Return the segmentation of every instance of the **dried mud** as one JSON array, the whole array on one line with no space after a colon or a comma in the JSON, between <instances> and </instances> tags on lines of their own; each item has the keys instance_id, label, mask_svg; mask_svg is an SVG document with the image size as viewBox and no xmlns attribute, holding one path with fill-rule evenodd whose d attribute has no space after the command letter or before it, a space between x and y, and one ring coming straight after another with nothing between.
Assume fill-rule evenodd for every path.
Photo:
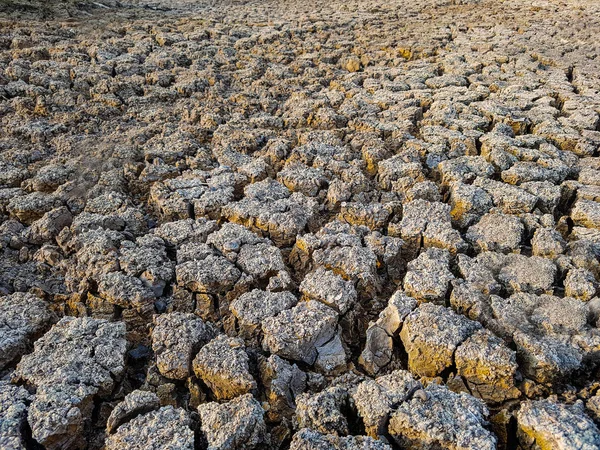
<instances>
[{"instance_id":1,"label":"dried mud","mask_svg":"<svg viewBox=\"0 0 600 450\"><path fill-rule=\"evenodd\" d=\"M0 449L245 449L600 450L600 4L591 0L470 0L226 1L45 2L12 0L0 6Z\"/></svg>"}]
</instances>

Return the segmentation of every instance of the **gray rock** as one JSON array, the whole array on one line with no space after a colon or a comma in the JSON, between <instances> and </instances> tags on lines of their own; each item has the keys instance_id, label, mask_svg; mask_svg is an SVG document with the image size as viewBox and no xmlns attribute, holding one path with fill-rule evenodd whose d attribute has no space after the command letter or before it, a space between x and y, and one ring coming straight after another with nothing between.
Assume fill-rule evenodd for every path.
<instances>
[{"instance_id":1,"label":"gray rock","mask_svg":"<svg viewBox=\"0 0 600 450\"><path fill-rule=\"evenodd\" d=\"M500 403L520 396L520 392L515 385L518 366L515 352L507 347L502 339L495 336L487 330L478 330L457 347L454 357L458 375L462 377L473 395L487 402Z\"/></svg>"},{"instance_id":2,"label":"gray rock","mask_svg":"<svg viewBox=\"0 0 600 450\"><path fill-rule=\"evenodd\" d=\"M347 435L349 431L347 419L342 412L348 401L348 394L342 387L331 387L314 394L304 393L299 395L296 399L296 415L295 420L299 428L309 428L325 434L335 434L341 436Z\"/></svg>"},{"instance_id":3,"label":"gray rock","mask_svg":"<svg viewBox=\"0 0 600 450\"><path fill-rule=\"evenodd\" d=\"M288 188L291 192L299 192L309 197L314 197L318 195L319 191L328 185L328 179L324 170L319 168L315 168L309 167L302 163L295 160L285 164L284 168L277 173L277 180Z\"/></svg>"},{"instance_id":4,"label":"gray rock","mask_svg":"<svg viewBox=\"0 0 600 450\"><path fill-rule=\"evenodd\" d=\"M574 405L570 406L547 399L536 401L527 401L522 404L516 415L517 419L517 435L521 446L526 449L549 448L564 450L577 448L586 449L593 449L600 448L600 431L591 419L584 414L583 405L579 402Z\"/></svg>"},{"instance_id":5,"label":"gray rock","mask_svg":"<svg viewBox=\"0 0 600 450\"><path fill-rule=\"evenodd\" d=\"M314 364L315 369L327 374L332 374L345 368L347 355L339 332L329 341L321 346L317 347L317 357Z\"/></svg>"},{"instance_id":6,"label":"gray rock","mask_svg":"<svg viewBox=\"0 0 600 450\"><path fill-rule=\"evenodd\" d=\"M423 168L419 162L405 162L403 155L397 155L378 163L378 178L379 184L382 189L391 189L393 183L402 178L409 178L415 181L424 181L425 177L423 172Z\"/></svg>"},{"instance_id":7,"label":"gray rock","mask_svg":"<svg viewBox=\"0 0 600 450\"><path fill-rule=\"evenodd\" d=\"M190 261L177 265L176 270L177 283L181 286L193 292L214 294L218 294L231 289L241 276L241 272L230 262L222 256L208 255L205 259Z\"/></svg>"},{"instance_id":8,"label":"gray rock","mask_svg":"<svg viewBox=\"0 0 600 450\"><path fill-rule=\"evenodd\" d=\"M339 220L343 221L350 224L360 226L365 226L373 230L381 230L386 226L391 214L390 213L390 208L378 203L372 203L366 204L355 202L342 202L339 215Z\"/></svg>"},{"instance_id":9,"label":"gray rock","mask_svg":"<svg viewBox=\"0 0 600 450\"><path fill-rule=\"evenodd\" d=\"M269 437L263 417L264 411L259 402L254 399L250 393L238 397L226 403L221 404L214 402L203 404L198 407L201 423L201 429L208 440L208 450L247 450L256 448L262 445L268 445Z\"/></svg>"},{"instance_id":10,"label":"gray rock","mask_svg":"<svg viewBox=\"0 0 600 450\"><path fill-rule=\"evenodd\" d=\"M319 301L339 312L340 314L344 314L357 302L357 294L352 282L346 281L340 276L324 268L320 267L316 270L306 275L299 288L305 299L310 299Z\"/></svg>"},{"instance_id":11,"label":"gray rock","mask_svg":"<svg viewBox=\"0 0 600 450\"><path fill-rule=\"evenodd\" d=\"M170 450L193 450L195 446L194 433L190 427L191 423L187 413L183 410L167 406L136 417L119 427L116 432L108 437L106 441L106 450L113 450L121 449L128 450L140 450L144 449L155 450L161 449Z\"/></svg>"},{"instance_id":12,"label":"gray rock","mask_svg":"<svg viewBox=\"0 0 600 450\"><path fill-rule=\"evenodd\" d=\"M569 270L564 281L565 293L568 296L576 298L583 301L589 301L594 297L597 291L598 284L593 274L585 269L577 268Z\"/></svg>"},{"instance_id":13,"label":"gray rock","mask_svg":"<svg viewBox=\"0 0 600 450\"><path fill-rule=\"evenodd\" d=\"M270 243L268 239L262 238L244 226L235 223L227 222L222 225L220 229L210 234L206 241L218 250L231 261L235 262L240 249L247 244L252 245L263 243Z\"/></svg>"},{"instance_id":14,"label":"gray rock","mask_svg":"<svg viewBox=\"0 0 600 450\"><path fill-rule=\"evenodd\" d=\"M549 181L559 185L563 181L567 174L567 172L563 170L555 169L544 167L540 164L536 162L526 161L518 161L508 169L501 173L501 177L504 182L514 185L519 185L526 182Z\"/></svg>"},{"instance_id":15,"label":"gray rock","mask_svg":"<svg viewBox=\"0 0 600 450\"><path fill-rule=\"evenodd\" d=\"M25 238L28 242L35 244L41 244L47 242L53 243L54 240L59 234L62 229L71 225L73 220L73 217L71 213L66 207L63 206L47 212L39 219L33 222L28 230L27 230Z\"/></svg>"},{"instance_id":16,"label":"gray rock","mask_svg":"<svg viewBox=\"0 0 600 450\"><path fill-rule=\"evenodd\" d=\"M205 243L190 242L181 245L177 250L177 263L182 264L191 261L197 260L201 261L205 259L210 255L217 255L217 252L209 245Z\"/></svg>"},{"instance_id":17,"label":"gray rock","mask_svg":"<svg viewBox=\"0 0 600 450\"><path fill-rule=\"evenodd\" d=\"M24 169L9 163L2 161L0 165L2 175L0 175L0 185L4 186L13 187L18 187L21 183L28 175L28 171Z\"/></svg>"},{"instance_id":18,"label":"gray rock","mask_svg":"<svg viewBox=\"0 0 600 450\"><path fill-rule=\"evenodd\" d=\"M37 391L29 411L29 420L34 438L47 448L52 449L70 446L77 448L85 446L85 427L92 415L94 397L109 395L124 371L126 346L124 324L86 318L65 317L35 343L33 352L23 357L17 366L14 377L36 387Z\"/></svg>"},{"instance_id":19,"label":"gray rock","mask_svg":"<svg viewBox=\"0 0 600 450\"><path fill-rule=\"evenodd\" d=\"M508 254L506 264L498 273L498 280L502 282L509 292L551 293L557 273L557 269L554 263L544 258L534 256L530 257L517 254Z\"/></svg>"},{"instance_id":20,"label":"gray rock","mask_svg":"<svg viewBox=\"0 0 600 450\"><path fill-rule=\"evenodd\" d=\"M105 215L122 212L127 209L130 204L127 198L127 196L120 192L116 191L110 191L89 199L86 203L84 210L85 212L94 213Z\"/></svg>"},{"instance_id":21,"label":"gray rock","mask_svg":"<svg viewBox=\"0 0 600 450\"><path fill-rule=\"evenodd\" d=\"M31 344L47 330L55 319L54 315L50 310L48 304L31 294L25 293L16 293L0 298L0 370L17 360L30 349Z\"/></svg>"},{"instance_id":22,"label":"gray rock","mask_svg":"<svg viewBox=\"0 0 600 450\"><path fill-rule=\"evenodd\" d=\"M160 399L155 393L147 391L135 390L128 394L122 401L118 403L112 411L107 421L106 429L108 433L114 433L123 424L140 415L156 410L160 408Z\"/></svg>"},{"instance_id":23,"label":"gray rock","mask_svg":"<svg viewBox=\"0 0 600 450\"><path fill-rule=\"evenodd\" d=\"M194 359L193 364L194 373L209 387L217 399L226 400L245 394L255 389L257 385L249 370L249 359L244 349L244 341L238 338L231 338L224 335L219 335L207 344L203 346Z\"/></svg>"},{"instance_id":24,"label":"gray rock","mask_svg":"<svg viewBox=\"0 0 600 450\"><path fill-rule=\"evenodd\" d=\"M301 393L305 391L307 383L307 375L294 364L293 365L276 355L271 355L268 359L262 360L259 366L261 381L265 388L265 396L270 406L266 412L268 420L277 422L285 418L290 419L294 412L296 407L295 400Z\"/></svg>"},{"instance_id":25,"label":"gray rock","mask_svg":"<svg viewBox=\"0 0 600 450\"><path fill-rule=\"evenodd\" d=\"M98 277L99 282L98 287L98 295L109 304L122 309L121 313L121 317L127 328L127 337L130 342L147 342L148 338L148 325L150 324L154 310L154 303L156 299L155 292L140 279L120 272L112 272Z\"/></svg>"},{"instance_id":26,"label":"gray rock","mask_svg":"<svg viewBox=\"0 0 600 450\"><path fill-rule=\"evenodd\" d=\"M588 240L580 240L578 241L570 242L568 246L567 253L575 267L589 270L596 278L600 277L600 246Z\"/></svg>"},{"instance_id":27,"label":"gray rock","mask_svg":"<svg viewBox=\"0 0 600 450\"><path fill-rule=\"evenodd\" d=\"M37 172L34 177L31 178L31 188L36 191L43 192L50 192L55 191L58 187L66 182L72 172L71 170L63 165L55 164L50 164L41 168Z\"/></svg>"},{"instance_id":28,"label":"gray rock","mask_svg":"<svg viewBox=\"0 0 600 450\"><path fill-rule=\"evenodd\" d=\"M191 219L187 219L171 222L167 222L152 230L154 234L162 238L167 245L171 247L178 247L182 244L192 242L202 243L206 242L208 236L218 228L217 221L209 220L205 218L199 218L195 220Z\"/></svg>"},{"instance_id":29,"label":"gray rock","mask_svg":"<svg viewBox=\"0 0 600 450\"><path fill-rule=\"evenodd\" d=\"M62 202L59 199L52 195L38 192L34 192L26 195L14 197L8 202L7 210L10 214L21 222L28 225L43 217L44 214L56 208L60 207Z\"/></svg>"},{"instance_id":30,"label":"gray rock","mask_svg":"<svg viewBox=\"0 0 600 450\"><path fill-rule=\"evenodd\" d=\"M167 255L164 241L158 237L152 236L144 236L136 240L136 245L132 245L131 241L125 241L121 244L119 261L121 269L128 275L140 278L144 284L150 288L154 293L158 297L162 296L166 284L170 282L174 275L174 265Z\"/></svg>"},{"instance_id":31,"label":"gray rock","mask_svg":"<svg viewBox=\"0 0 600 450\"><path fill-rule=\"evenodd\" d=\"M365 347L359 358L359 363L368 373L373 375L377 373L384 367L391 362L394 343L394 338L397 338L399 331L406 316L417 307L417 301L413 298L400 291L396 291L391 297L386 308L381 312L377 321L370 323L366 333L366 340Z\"/></svg>"},{"instance_id":32,"label":"gray rock","mask_svg":"<svg viewBox=\"0 0 600 450\"><path fill-rule=\"evenodd\" d=\"M586 408L591 418L597 421L600 419L600 394L596 393L593 397L589 398L586 403Z\"/></svg>"},{"instance_id":33,"label":"gray rock","mask_svg":"<svg viewBox=\"0 0 600 450\"><path fill-rule=\"evenodd\" d=\"M34 386L42 386L68 384L83 384L89 387L95 387L100 395L110 393L117 379L122 375L125 368L125 358L126 342L124 338L125 327L123 323L110 323L104 320L85 318L64 317L34 344L34 351L24 356L19 363L15 372L15 378L26 382Z\"/></svg>"},{"instance_id":34,"label":"gray rock","mask_svg":"<svg viewBox=\"0 0 600 450\"><path fill-rule=\"evenodd\" d=\"M460 227L464 228L476 222L481 216L489 211L493 206L492 197L482 188L475 186L458 182L450 184L450 204L452 208L450 213L453 221Z\"/></svg>"},{"instance_id":35,"label":"gray rock","mask_svg":"<svg viewBox=\"0 0 600 450\"><path fill-rule=\"evenodd\" d=\"M36 395L28 410L28 421L31 428L33 438L48 449L74 448L84 448L86 444L86 427L92 416L94 405L93 398L97 391L97 387L80 384L57 384L55 385L42 385L37 387Z\"/></svg>"},{"instance_id":36,"label":"gray rock","mask_svg":"<svg viewBox=\"0 0 600 450\"><path fill-rule=\"evenodd\" d=\"M258 243L253 245L247 244L242 246L237 257L237 265L246 273L258 280L267 278L281 271L285 271L286 269L280 250L276 247L268 243Z\"/></svg>"},{"instance_id":37,"label":"gray rock","mask_svg":"<svg viewBox=\"0 0 600 450\"><path fill-rule=\"evenodd\" d=\"M453 281L453 289L450 298L450 304L454 310L468 317L472 320L476 320L485 325L489 326L488 323L493 315L490 304L489 297L489 293L485 293L480 290L473 284L462 279Z\"/></svg>"},{"instance_id":38,"label":"gray rock","mask_svg":"<svg viewBox=\"0 0 600 450\"><path fill-rule=\"evenodd\" d=\"M401 290L397 290L390 298L387 306L380 314L376 324L382 328L392 337L397 337L406 316L416 308L418 304L417 300L411 297Z\"/></svg>"},{"instance_id":39,"label":"gray rock","mask_svg":"<svg viewBox=\"0 0 600 450\"><path fill-rule=\"evenodd\" d=\"M578 200L574 205L571 212L571 217L576 226L577 225L588 228L600 229L600 202L598 202L587 200Z\"/></svg>"},{"instance_id":40,"label":"gray rock","mask_svg":"<svg viewBox=\"0 0 600 450\"><path fill-rule=\"evenodd\" d=\"M450 258L450 254L445 250L435 248L431 248L421 254L407 265L407 272L404 281L404 288L407 294L423 302L428 302L443 303L454 276L449 270Z\"/></svg>"},{"instance_id":41,"label":"gray rock","mask_svg":"<svg viewBox=\"0 0 600 450\"><path fill-rule=\"evenodd\" d=\"M452 366L454 358L454 352L460 344L481 327L479 323L470 320L442 306L426 303L420 306L406 316L400 335L405 349L408 354L408 360L410 371L418 375L433 377L439 375L447 368Z\"/></svg>"},{"instance_id":42,"label":"gray rock","mask_svg":"<svg viewBox=\"0 0 600 450\"><path fill-rule=\"evenodd\" d=\"M190 376L192 367L192 360L202 346L212 338L214 333L211 327L207 326L201 319L192 314L174 312L172 313L155 316L154 322L155 326L152 332L152 349L155 355L157 367L161 374L167 378L183 380Z\"/></svg>"},{"instance_id":43,"label":"gray rock","mask_svg":"<svg viewBox=\"0 0 600 450\"><path fill-rule=\"evenodd\" d=\"M423 390L424 396L416 395L411 399L400 404L391 417L388 429L389 433L399 445L416 449L429 449L433 448L452 449L492 450L496 448L497 442L496 436L486 429L487 423L488 410L481 401L464 393L456 394L441 386L432 383Z\"/></svg>"},{"instance_id":44,"label":"gray rock","mask_svg":"<svg viewBox=\"0 0 600 450\"><path fill-rule=\"evenodd\" d=\"M358 290L365 292L374 292L380 289L380 281L376 270L377 264L377 256L369 247L353 246L341 246L328 249L317 250L313 253L313 257L315 266L322 266L332 270L340 274L345 278L353 281L357 283Z\"/></svg>"},{"instance_id":45,"label":"gray rock","mask_svg":"<svg viewBox=\"0 0 600 450\"><path fill-rule=\"evenodd\" d=\"M409 371L402 370L396 370L387 375L379 377L374 380L366 380L359 384L357 388L351 395L359 415L362 419L365 427L366 433L371 437L378 439L387 434L389 416L393 411L396 406L409 399L415 391L422 388L421 383L413 378Z\"/></svg>"},{"instance_id":46,"label":"gray rock","mask_svg":"<svg viewBox=\"0 0 600 450\"><path fill-rule=\"evenodd\" d=\"M484 189L492 198L494 205L502 210L506 214L511 214L528 213L533 210L538 200L536 196L519 187L492 180L478 177L474 182L474 186Z\"/></svg>"},{"instance_id":47,"label":"gray rock","mask_svg":"<svg viewBox=\"0 0 600 450\"><path fill-rule=\"evenodd\" d=\"M589 312L589 319L590 323L595 324L597 328L598 327L600 316L600 297L595 297L588 302Z\"/></svg>"},{"instance_id":48,"label":"gray rock","mask_svg":"<svg viewBox=\"0 0 600 450\"><path fill-rule=\"evenodd\" d=\"M520 368L525 375L541 383L550 383L567 377L581 366L582 360L582 355L579 349L567 343L547 337L539 337L521 332L517 332L513 336L520 362Z\"/></svg>"},{"instance_id":49,"label":"gray rock","mask_svg":"<svg viewBox=\"0 0 600 450\"><path fill-rule=\"evenodd\" d=\"M490 297L494 317L495 331L505 339L515 341L521 371L527 376L542 383L554 381L567 376L580 367L584 353L588 351L577 343L576 335L585 340L593 337L587 333L588 308L584 302L568 297L562 299L547 295L537 296L532 294L518 293L505 300L495 296Z\"/></svg>"},{"instance_id":50,"label":"gray rock","mask_svg":"<svg viewBox=\"0 0 600 450\"><path fill-rule=\"evenodd\" d=\"M471 290L476 290L487 295L492 294L499 294L504 286L497 280L498 274L502 267L507 264L507 256L499 253L491 252L483 252L473 258L461 254L458 257L458 267L468 286ZM458 281L453 283L457 284Z\"/></svg>"},{"instance_id":51,"label":"gray rock","mask_svg":"<svg viewBox=\"0 0 600 450\"><path fill-rule=\"evenodd\" d=\"M234 199L235 180L210 179L216 174L202 171L186 171L180 177L157 182L152 185L149 195L149 204L161 218L164 222L187 219L196 216L207 216L213 219L220 216L221 208L226 205Z\"/></svg>"},{"instance_id":52,"label":"gray rock","mask_svg":"<svg viewBox=\"0 0 600 450\"><path fill-rule=\"evenodd\" d=\"M552 259L556 258L564 252L566 248L566 243L560 234L555 230L547 228L538 228L535 232L531 242L533 255Z\"/></svg>"},{"instance_id":53,"label":"gray rock","mask_svg":"<svg viewBox=\"0 0 600 450\"><path fill-rule=\"evenodd\" d=\"M389 450L392 448L387 444L369 437L363 436L352 436L340 437L336 435L324 434L307 428L303 428L294 434L292 441L290 445L290 450Z\"/></svg>"},{"instance_id":54,"label":"gray rock","mask_svg":"<svg viewBox=\"0 0 600 450\"><path fill-rule=\"evenodd\" d=\"M585 185L593 185L600 186L599 178L600 174L600 171L598 167L592 167L592 159L584 159L580 160L580 164L581 168L579 172L578 179L579 182ZM589 166L586 164L588 162Z\"/></svg>"},{"instance_id":55,"label":"gray rock","mask_svg":"<svg viewBox=\"0 0 600 450\"><path fill-rule=\"evenodd\" d=\"M229 204L223 207L223 214L228 220L245 226L269 237L276 245L287 246L293 245L297 235L308 230L310 222L312 221L317 209L317 202L299 192L291 194L284 186L272 180L269 179L249 185L245 189L245 198L238 202Z\"/></svg>"},{"instance_id":56,"label":"gray rock","mask_svg":"<svg viewBox=\"0 0 600 450\"><path fill-rule=\"evenodd\" d=\"M521 183L520 187L524 189L529 193L537 197L538 199L536 206L542 213L554 214L558 208L561 197L561 187L554 184L548 181L533 181L529 182Z\"/></svg>"},{"instance_id":57,"label":"gray rock","mask_svg":"<svg viewBox=\"0 0 600 450\"><path fill-rule=\"evenodd\" d=\"M110 230L92 230L73 235L68 229L64 229L57 239L60 246L64 253L75 252L67 269L65 280L68 287L77 292L90 288L91 281L97 282L99 277L105 274L119 270L118 250L120 243L124 238L123 234Z\"/></svg>"},{"instance_id":58,"label":"gray rock","mask_svg":"<svg viewBox=\"0 0 600 450\"><path fill-rule=\"evenodd\" d=\"M453 229L451 223L450 206L440 202L430 202L423 200L416 200L404 205L402 219L399 225L399 236L405 241L410 252L416 254L421 244L425 247L435 247L445 249L454 254L466 250L466 244L458 231Z\"/></svg>"},{"instance_id":59,"label":"gray rock","mask_svg":"<svg viewBox=\"0 0 600 450\"><path fill-rule=\"evenodd\" d=\"M450 184L454 182L466 182L469 184L477 177L490 178L494 173L494 167L481 156L463 156L440 162L437 167L442 176L442 184Z\"/></svg>"},{"instance_id":60,"label":"gray rock","mask_svg":"<svg viewBox=\"0 0 600 450\"><path fill-rule=\"evenodd\" d=\"M442 200L439 190L439 188L437 184L431 181L423 181L414 184L406 193L406 197L409 202L411 201L420 199L429 201L430 202L438 202Z\"/></svg>"},{"instance_id":61,"label":"gray rock","mask_svg":"<svg viewBox=\"0 0 600 450\"><path fill-rule=\"evenodd\" d=\"M134 231L138 233L146 231L139 212L140 211L133 208L121 213L104 215L93 213L83 212L75 216L72 224L70 228L73 233L79 234L87 231L101 229L120 231Z\"/></svg>"},{"instance_id":62,"label":"gray rock","mask_svg":"<svg viewBox=\"0 0 600 450\"><path fill-rule=\"evenodd\" d=\"M283 357L313 365L318 355L317 348L325 344L332 339L336 332L338 316L334 310L323 304L314 300L304 301L291 309L283 311L279 315L265 319L262 323L262 328L264 335L263 346L265 350Z\"/></svg>"},{"instance_id":63,"label":"gray rock","mask_svg":"<svg viewBox=\"0 0 600 450\"><path fill-rule=\"evenodd\" d=\"M33 397L22 387L12 385L5 381L0 381L0 447L4 449L26 450L26 437L27 415L28 405Z\"/></svg>"},{"instance_id":64,"label":"gray rock","mask_svg":"<svg viewBox=\"0 0 600 450\"><path fill-rule=\"evenodd\" d=\"M111 272L100 277L98 287L98 294L112 304L116 305L123 308L142 308L154 302L156 297L152 289L148 288L140 279L125 274L121 272Z\"/></svg>"},{"instance_id":65,"label":"gray rock","mask_svg":"<svg viewBox=\"0 0 600 450\"><path fill-rule=\"evenodd\" d=\"M519 250L525 229L518 217L502 214L485 214L476 225L470 226L465 235L465 239L481 251L515 252Z\"/></svg>"},{"instance_id":66,"label":"gray rock","mask_svg":"<svg viewBox=\"0 0 600 450\"><path fill-rule=\"evenodd\" d=\"M290 255L290 261L299 272L304 273L316 268L321 267L331 270L344 278L354 283L359 294L374 295L381 289L381 280L377 270L378 257L367 241L366 236L369 230L365 227L352 226L335 220L322 227L317 233L299 236Z\"/></svg>"},{"instance_id":67,"label":"gray rock","mask_svg":"<svg viewBox=\"0 0 600 450\"><path fill-rule=\"evenodd\" d=\"M376 324L371 324L366 332L366 344L359 358L359 364L363 367L366 372L372 375L376 374L384 367L390 363L392 359L394 343L392 337L381 327Z\"/></svg>"},{"instance_id":68,"label":"gray rock","mask_svg":"<svg viewBox=\"0 0 600 450\"><path fill-rule=\"evenodd\" d=\"M240 329L240 335L244 337L251 337L260 331L262 322L266 318L275 316L281 312L289 309L296 305L298 301L292 293L287 291L281 292L271 292L255 289L250 292L245 293L231 302L230 307L231 311L238 321Z\"/></svg>"}]
</instances>

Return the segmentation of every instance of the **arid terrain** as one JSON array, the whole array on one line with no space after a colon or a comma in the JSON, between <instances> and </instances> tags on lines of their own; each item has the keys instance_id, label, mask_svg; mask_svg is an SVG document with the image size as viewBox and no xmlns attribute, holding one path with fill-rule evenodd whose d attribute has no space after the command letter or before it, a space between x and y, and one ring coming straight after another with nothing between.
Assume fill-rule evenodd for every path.
<instances>
[{"instance_id":1,"label":"arid terrain","mask_svg":"<svg viewBox=\"0 0 600 450\"><path fill-rule=\"evenodd\" d=\"M239 450L264 449L319 450L600 450L600 3L596 0L423 0L75 1L1 0L0 5L0 449L99 450Z\"/></svg>"}]
</instances>

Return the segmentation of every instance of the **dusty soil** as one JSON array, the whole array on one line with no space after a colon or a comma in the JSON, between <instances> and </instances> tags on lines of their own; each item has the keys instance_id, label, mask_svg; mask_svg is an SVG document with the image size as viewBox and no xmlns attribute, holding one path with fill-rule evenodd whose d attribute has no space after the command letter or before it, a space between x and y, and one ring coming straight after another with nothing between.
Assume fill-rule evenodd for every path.
<instances>
[{"instance_id":1,"label":"dusty soil","mask_svg":"<svg viewBox=\"0 0 600 450\"><path fill-rule=\"evenodd\" d=\"M4 0L0 2L0 444L2 449L503 449L600 449L600 6L595 0L210 1L66 1Z\"/></svg>"}]
</instances>

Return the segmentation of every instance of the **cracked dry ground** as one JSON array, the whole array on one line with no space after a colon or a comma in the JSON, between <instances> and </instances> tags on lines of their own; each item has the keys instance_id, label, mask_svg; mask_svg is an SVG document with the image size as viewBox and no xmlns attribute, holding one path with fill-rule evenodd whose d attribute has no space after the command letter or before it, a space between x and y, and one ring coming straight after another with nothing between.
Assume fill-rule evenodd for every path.
<instances>
[{"instance_id":1,"label":"cracked dry ground","mask_svg":"<svg viewBox=\"0 0 600 450\"><path fill-rule=\"evenodd\" d=\"M325 2L283 0L206 4L196 2L97 6L71 18L7 15L0 26L0 449L212 449L377 450L600 449L600 5L594 0L498 1L397 0Z\"/></svg>"}]
</instances>

